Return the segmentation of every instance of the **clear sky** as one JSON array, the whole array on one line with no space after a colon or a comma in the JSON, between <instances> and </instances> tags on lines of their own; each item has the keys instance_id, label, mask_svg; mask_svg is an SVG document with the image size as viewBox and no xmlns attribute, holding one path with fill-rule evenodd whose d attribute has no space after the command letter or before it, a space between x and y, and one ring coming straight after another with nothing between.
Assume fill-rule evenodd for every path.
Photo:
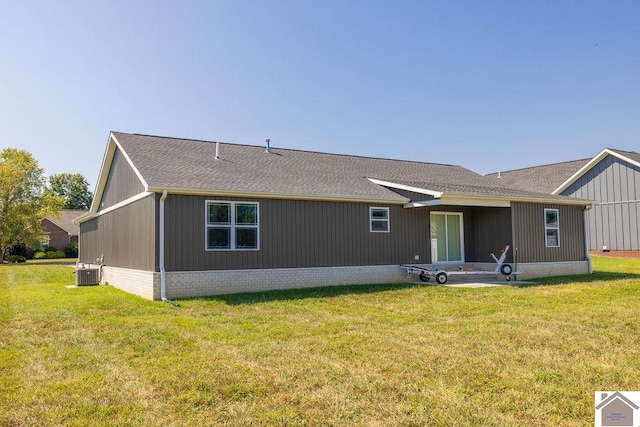
<instances>
[{"instance_id":1,"label":"clear sky","mask_svg":"<svg viewBox=\"0 0 640 427\"><path fill-rule=\"evenodd\" d=\"M591 157L607 146L640 152L640 1L475 1L343 0L65 1L0 1L0 146L28 149L47 173L80 172L94 188L110 130L260 145L268 137L274 147L457 164L481 173Z\"/></svg>"}]
</instances>

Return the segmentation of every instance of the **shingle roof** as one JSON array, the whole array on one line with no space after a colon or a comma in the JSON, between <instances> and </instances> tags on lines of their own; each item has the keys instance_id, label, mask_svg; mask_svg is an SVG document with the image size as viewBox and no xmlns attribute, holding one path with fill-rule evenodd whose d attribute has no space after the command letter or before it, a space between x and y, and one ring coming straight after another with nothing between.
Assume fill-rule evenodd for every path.
<instances>
[{"instance_id":1,"label":"shingle roof","mask_svg":"<svg viewBox=\"0 0 640 427\"><path fill-rule=\"evenodd\" d=\"M578 160L519 169L486 175L505 186L525 190L550 194L559 186L590 161L592 159L583 159Z\"/></svg>"},{"instance_id":2,"label":"shingle roof","mask_svg":"<svg viewBox=\"0 0 640 427\"><path fill-rule=\"evenodd\" d=\"M640 163L640 153L635 152L631 151L627 151L615 149L608 149L636 162Z\"/></svg>"},{"instance_id":3,"label":"shingle roof","mask_svg":"<svg viewBox=\"0 0 640 427\"><path fill-rule=\"evenodd\" d=\"M267 154L264 146L245 145L112 132L115 138L144 180L149 191L158 191L165 188L175 191L235 193L278 196L354 200L377 200L406 202L407 198L383 186L373 183L367 177L398 183L416 183L418 187L443 192L488 196L512 196L546 199L557 199L548 194L518 190L459 166L453 165L323 153L271 147ZM220 160L215 160L216 144L219 144Z\"/></svg>"},{"instance_id":4,"label":"shingle roof","mask_svg":"<svg viewBox=\"0 0 640 427\"><path fill-rule=\"evenodd\" d=\"M435 188L444 193L451 193L459 195L481 195L519 199L536 199L543 198L550 201L555 200L560 201L567 200L567 196L559 196L511 187L507 186L503 186L495 182L493 178L489 177L482 177L482 179L477 180L475 184L463 184L454 182L450 183L436 185L428 182L415 182L399 181L398 183L420 188Z\"/></svg>"},{"instance_id":5,"label":"shingle roof","mask_svg":"<svg viewBox=\"0 0 640 427\"><path fill-rule=\"evenodd\" d=\"M83 215L88 212L85 210L59 210L60 215L59 217L51 216L45 218L58 227L67 232L73 235L77 235L79 231L78 225L74 224L73 220Z\"/></svg>"},{"instance_id":6,"label":"shingle roof","mask_svg":"<svg viewBox=\"0 0 640 427\"><path fill-rule=\"evenodd\" d=\"M489 174L485 176L500 182L503 186L530 191L545 193L551 193L567 181L582 168L599 156L606 154L607 150L611 151L636 162L640 163L640 153L632 152L609 148L604 150L593 158L583 159L531 167Z\"/></svg>"}]
</instances>

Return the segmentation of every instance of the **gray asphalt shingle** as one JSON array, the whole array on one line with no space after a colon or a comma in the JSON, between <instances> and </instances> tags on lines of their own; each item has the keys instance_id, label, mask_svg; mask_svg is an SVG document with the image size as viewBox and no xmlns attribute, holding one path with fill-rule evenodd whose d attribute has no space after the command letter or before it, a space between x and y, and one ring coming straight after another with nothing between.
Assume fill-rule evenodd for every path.
<instances>
[{"instance_id":1,"label":"gray asphalt shingle","mask_svg":"<svg viewBox=\"0 0 640 427\"><path fill-rule=\"evenodd\" d=\"M506 187L543 193L551 193L564 183L589 162L597 157L544 165L525 168L489 174L486 176ZM619 154L629 159L640 163L640 153L608 148L609 150Z\"/></svg>"},{"instance_id":2,"label":"gray asphalt shingle","mask_svg":"<svg viewBox=\"0 0 640 427\"><path fill-rule=\"evenodd\" d=\"M450 193L471 194L487 196L507 196L551 199L549 193L526 189L517 189L491 177L485 177L461 166L453 165L314 152L271 147L271 153L265 153L265 146L219 143L220 160L215 160L216 142L112 132L115 137L151 189L167 188L176 190L269 195L285 195L289 197L308 197L370 200L407 201L404 197L382 186L372 183L368 178L373 178L438 191Z\"/></svg>"},{"instance_id":3,"label":"gray asphalt shingle","mask_svg":"<svg viewBox=\"0 0 640 427\"><path fill-rule=\"evenodd\" d=\"M523 190L550 194L563 183L581 168L588 163L591 159L581 159L579 160L551 164L531 167L507 171L487 175L502 186L514 188Z\"/></svg>"}]
</instances>

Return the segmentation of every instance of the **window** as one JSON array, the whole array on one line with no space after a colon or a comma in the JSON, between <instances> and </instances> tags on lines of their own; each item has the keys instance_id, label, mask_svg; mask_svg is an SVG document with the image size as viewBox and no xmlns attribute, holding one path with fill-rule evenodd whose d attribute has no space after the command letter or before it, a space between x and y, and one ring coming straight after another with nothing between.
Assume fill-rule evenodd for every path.
<instances>
[{"instance_id":1,"label":"window","mask_svg":"<svg viewBox=\"0 0 640 427\"><path fill-rule=\"evenodd\" d=\"M557 209L544 209L545 217L545 231L546 247L560 247L559 238L559 213Z\"/></svg>"},{"instance_id":2,"label":"window","mask_svg":"<svg viewBox=\"0 0 640 427\"><path fill-rule=\"evenodd\" d=\"M463 214L454 212L430 212L431 244L431 260L434 263L451 262L464 262L464 253Z\"/></svg>"},{"instance_id":3,"label":"window","mask_svg":"<svg viewBox=\"0 0 640 427\"><path fill-rule=\"evenodd\" d=\"M50 246L50 235L48 234L42 234L40 237L41 244L41 248L45 249Z\"/></svg>"},{"instance_id":4,"label":"window","mask_svg":"<svg viewBox=\"0 0 640 427\"><path fill-rule=\"evenodd\" d=\"M258 245L259 228L258 219L258 203L247 202L206 201L206 250L258 250Z\"/></svg>"},{"instance_id":5,"label":"window","mask_svg":"<svg viewBox=\"0 0 640 427\"><path fill-rule=\"evenodd\" d=\"M370 232L390 232L389 208L370 207Z\"/></svg>"}]
</instances>

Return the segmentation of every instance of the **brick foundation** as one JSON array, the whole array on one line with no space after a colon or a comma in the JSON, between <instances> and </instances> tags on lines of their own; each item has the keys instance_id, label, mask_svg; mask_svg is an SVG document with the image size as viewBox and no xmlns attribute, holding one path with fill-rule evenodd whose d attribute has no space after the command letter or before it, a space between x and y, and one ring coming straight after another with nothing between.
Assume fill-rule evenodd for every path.
<instances>
[{"instance_id":1,"label":"brick foundation","mask_svg":"<svg viewBox=\"0 0 640 427\"><path fill-rule=\"evenodd\" d=\"M185 272L166 272L166 294L169 299L198 297L249 292L358 284L401 283L408 281L406 272L397 265L378 266L327 267L309 268L193 271ZM148 299L160 300L160 273L104 266L101 282ZM588 273L589 265L587 261L575 262L518 264L517 269L520 273L518 280L524 280L539 277ZM496 264L464 264L464 266L487 270L494 270ZM467 281L474 278L490 278L485 276L451 276L451 281ZM447 266L443 269L455 269L459 266ZM430 265L420 265L429 268L436 268Z\"/></svg>"},{"instance_id":2,"label":"brick foundation","mask_svg":"<svg viewBox=\"0 0 640 427\"><path fill-rule=\"evenodd\" d=\"M402 270L396 265L379 266L331 267L307 268L270 269L212 271L180 272L167 273L167 287L166 291L169 298L181 298L273 290L292 289L356 284L395 283L405 282L405 276Z\"/></svg>"}]
</instances>

